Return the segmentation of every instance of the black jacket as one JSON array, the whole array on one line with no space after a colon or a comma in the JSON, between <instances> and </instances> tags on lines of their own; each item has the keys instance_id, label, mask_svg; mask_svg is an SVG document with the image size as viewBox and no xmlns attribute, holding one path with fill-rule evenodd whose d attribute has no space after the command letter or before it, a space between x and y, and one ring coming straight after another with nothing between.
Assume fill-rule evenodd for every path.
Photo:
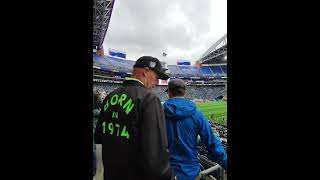
<instances>
[{"instance_id":1,"label":"black jacket","mask_svg":"<svg viewBox=\"0 0 320 180\"><path fill-rule=\"evenodd\" d=\"M115 90L108 95L103 102L100 117L98 121L95 133L95 144L102 144L102 152L104 168L104 180L124 179L129 180L133 179L142 180L147 179L158 180L166 180L173 179L174 175L169 163L169 154L167 148L167 138L163 108L158 97L136 80L132 79L124 81L123 86Z\"/></svg>"}]
</instances>

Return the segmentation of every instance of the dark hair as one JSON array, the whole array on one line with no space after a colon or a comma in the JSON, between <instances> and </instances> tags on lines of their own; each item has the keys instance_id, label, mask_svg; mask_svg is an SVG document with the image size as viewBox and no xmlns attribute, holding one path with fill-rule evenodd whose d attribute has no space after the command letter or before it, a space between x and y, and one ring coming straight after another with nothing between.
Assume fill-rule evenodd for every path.
<instances>
[{"instance_id":1,"label":"dark hair","mask_svg":"<svg viewBox=\"0 0 320 180\"><path fill-rule=\"evenodd\" d=\"M172 96L184 96L186 91L186 86L185 82L181 79L174 79L170 81L169 81L168 85L168 89L171 93Z\"/></svg>"},{"instance_id":2,"label":"dark hair","mask_svg":"<svg viewBox=\"0 0 320 180\"><path fill-rule=\"evenodd\" d=\"M177 88L179 89L173 89L168 91L171 92L172 96L184 96L185 94L185 89L181 88Z\"/></svg>"}]
</instances>

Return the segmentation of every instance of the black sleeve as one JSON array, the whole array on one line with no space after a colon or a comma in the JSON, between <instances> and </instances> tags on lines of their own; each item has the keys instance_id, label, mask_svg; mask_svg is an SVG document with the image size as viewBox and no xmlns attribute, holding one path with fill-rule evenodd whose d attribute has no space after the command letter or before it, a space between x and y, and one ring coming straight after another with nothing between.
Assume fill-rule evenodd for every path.
<instances>
[{"instance_id":1,"label":"black sleeve","mask_svg":"<svg viewBox=\"0 0 320 180\"><path fill-rule=\"evenodd\" d=\"M164 113L159 98L152 94L146 97L142 106L142 111L141 119L142 117L141 136L141 140L140 144L141 148L141 165L143 169L147 179L161 179L165 180L174 179L174 173L170 166L169 157L169 153L167 147L168 144L167 139L167 135L165 126L165 122Z\"/></svg>"}]
</instances>

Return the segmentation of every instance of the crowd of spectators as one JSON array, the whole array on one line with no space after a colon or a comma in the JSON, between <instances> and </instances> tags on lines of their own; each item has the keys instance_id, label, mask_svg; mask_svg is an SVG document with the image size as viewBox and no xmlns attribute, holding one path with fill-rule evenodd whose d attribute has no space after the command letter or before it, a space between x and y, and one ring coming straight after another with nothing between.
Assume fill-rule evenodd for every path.
<instances>
[{"instance_id":1,"label":"crowd of spectators","mask_svg":"<svg viewBox=\"0 0 320 180\"><path fill-rule=\"evenodd\" d=\"M186 98L187 98L191 100L196 99L209 100L213 100L219 96L224 95L226 91L224 87L210 86L187 86L186 89ZM118 87L120 87L120 84L106 83L94 83L93 86L93 91L99 93L102 99L103 98L109 93ZM165 91L167 88L167 86L157 86L156 90L155 88L155 93L160 99L163 103L167 98L168 100L168 95Z\"/></svg>"}]
</instances>

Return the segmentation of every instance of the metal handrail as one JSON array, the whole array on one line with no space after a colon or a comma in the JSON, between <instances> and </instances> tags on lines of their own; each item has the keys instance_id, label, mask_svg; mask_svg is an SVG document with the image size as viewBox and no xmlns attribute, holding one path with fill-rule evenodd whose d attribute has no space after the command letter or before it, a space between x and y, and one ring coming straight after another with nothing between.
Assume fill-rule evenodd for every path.
<instances>
[{"instance_id":1,"label":"metal handrail","mask_svg":"<svg viewBox=\"0 0 320 180\"><path fill-rule=\"evenodd\" d=\"M201 178L205 176L206 176L214 171L215 171L221 168L221 166L217 164L217 165L214 166L202 171L199 173L199 177Z\"/></svg>"}]
</instances>

